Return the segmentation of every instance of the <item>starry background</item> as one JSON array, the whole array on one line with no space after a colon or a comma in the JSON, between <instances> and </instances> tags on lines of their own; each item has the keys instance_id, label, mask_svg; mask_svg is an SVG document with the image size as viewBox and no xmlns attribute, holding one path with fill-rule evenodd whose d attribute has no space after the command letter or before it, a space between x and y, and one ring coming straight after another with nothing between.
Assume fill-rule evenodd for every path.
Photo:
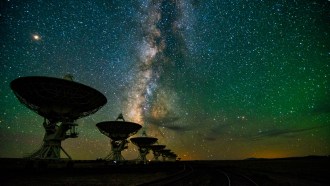
<instances>
[{"instance_id":1,"label":"starry background","mask_svg":"<svg viewBox=\"0 0 330 186\"><path fill-rule=\"evenodd\" d=\"M107 97L108 103L94 114L77 120L79 138L63 140L62 145L73 159L94 159L105 156L110 152L109 139L98 131L95 124L102 121L115 120L119 113L123 113L126 120L140 123L149 136L157 137L159 144L164 144L184 160L197 159L242 159L251 157L268 158L330 154L330 102L329 91L330 61L330 2L326 0L278 0L274 1L258 0L211 0L207 1L191 0L140 0L132 1L110 0L74 0L54 1L40 0L34 1L2 0L0 4L0 64L0 157L21 157L34 151L42 144L44 130L42 126L43 118L21 104L14 95L9 85L11 81L19 77L30 76L45 76L61 78L66 74L72 74L75 81L92 87L103 93ZM129 143L129 148L122 153L126 159L133 159L137 157L136 147ZM141 135L141 130L135 136Z\"/></svg>"}]
</instances>

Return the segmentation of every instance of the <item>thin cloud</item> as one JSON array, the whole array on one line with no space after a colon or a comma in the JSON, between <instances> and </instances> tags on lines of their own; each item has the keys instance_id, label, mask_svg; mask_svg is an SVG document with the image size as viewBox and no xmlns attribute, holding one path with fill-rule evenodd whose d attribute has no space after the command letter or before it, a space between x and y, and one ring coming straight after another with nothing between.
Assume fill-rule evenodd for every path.
<instances>
[{"instance_id":1,"label":"thin cloud","mask_svg":"<svg viewBox=\"0 0 330 186\"><path fill-rule=\"evenodd\" d=\"M254 141L261 140L267 138L282 136L289 137L296 133L300 133L303 132L317 129L326 127L330 127L327 125L324 125L320 126L308 128L300 129L278 129L268 130L260 132L256 135L250 138L250 139Z\"/></svg>"}]
</instances>

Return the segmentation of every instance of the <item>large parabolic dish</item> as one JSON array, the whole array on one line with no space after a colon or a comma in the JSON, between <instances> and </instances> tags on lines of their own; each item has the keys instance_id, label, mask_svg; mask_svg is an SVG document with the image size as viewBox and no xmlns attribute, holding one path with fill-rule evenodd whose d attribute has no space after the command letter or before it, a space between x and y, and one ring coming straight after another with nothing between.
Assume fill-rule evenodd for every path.
<instances>
[{"instance_id":1,"label":"large parabolic dish","mask_svg":"<svg viewBox=\"0 0 330 186\"><path fill-rule=\"evenodd\" d=\"M21 103L44 118L43 126L45 130L44 141L43 145L35 152L29 155L28 157L34 159L60 159L60 152L63 151L70 160L71 158L61 146L62 141L68 138L74 138L78 136L78 134L75 129L78 124L74 123L76 119L78 119L92 114L96 112L107 103L106 97L98 91L88 86L72 81L72 79L62 79L50 77L34 76L28 77L21 77L14 80L10 83L10 86L16 96Z\"/></svg>"},{"instance_id":2,"label":"large parabolic dish","mask_svg":"<svg viewBox=\"0 0 330 186\"><path fill-rule=\"evenodd\" d=\"M45 118L57 121L68 120L75 120L92 114L99 110L104 105L107 103L106 97L98 91L88 86L69 80L50 77L32 76L28 77L21 77L14 80L10 83L11 88L19 101L29 108Z\"/></svg>"}]
</instances>

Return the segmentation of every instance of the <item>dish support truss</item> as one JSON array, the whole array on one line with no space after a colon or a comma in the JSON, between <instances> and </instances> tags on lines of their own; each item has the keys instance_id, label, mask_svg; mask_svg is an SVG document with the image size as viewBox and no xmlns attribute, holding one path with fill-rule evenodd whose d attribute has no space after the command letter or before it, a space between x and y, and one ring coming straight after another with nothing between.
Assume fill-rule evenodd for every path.
<instances>
[{"instance_id":1,"label":"dish support truss","mask_svg":"<svg viewBox=\"0 0 330 186\"><path fill-rule=\"evenodd\" d=\"M46 119L45 118L43 125L45 129L45 133L43 141L43 145L37 150L33 153L27 156L27 158L32 159L60 159L61 157L61 151L65 154L67 158L71 160L72 159L70 155L65 151L61 145L61 142L68 138L74 138L78 137L78 133L76 132L76 128L74 128L78 125L72 122L60 122L62 123L58 124L55 122L51 122Z\"/></svg>"}]
</instances>

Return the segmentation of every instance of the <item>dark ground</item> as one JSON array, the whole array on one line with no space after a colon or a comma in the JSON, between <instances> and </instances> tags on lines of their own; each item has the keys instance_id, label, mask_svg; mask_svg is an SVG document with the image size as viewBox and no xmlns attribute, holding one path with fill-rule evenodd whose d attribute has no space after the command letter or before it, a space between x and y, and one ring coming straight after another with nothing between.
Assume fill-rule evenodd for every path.
<instances>
[{"instance_id":1,"label":"dark ground","mask_svg":"<svg viewBox=\"0 0 330 186\"><path fill-rule=\"evenodd\" d=\"M245 175L254 180L259 185L297 185L302 186L307 185L311 186L316 185L330 185L330 157L306 157L304 158L270 159L236 160L230 161L190 161L168 162L151 162L147 165L141 164L137 164L133 161L122 164L115 164L110 162L98 161L70 161L66 160L56 161L34 161L23 159L14 159L6 158L0 159L1 170L0 179L0 185L137 185L168 176L183 169L184 165L193 167L194 171L190 176L183 180L177 185L212 185L212 180L223 179L220 175L221 171L238 174Z\"/></svg>"}]
</instances>

